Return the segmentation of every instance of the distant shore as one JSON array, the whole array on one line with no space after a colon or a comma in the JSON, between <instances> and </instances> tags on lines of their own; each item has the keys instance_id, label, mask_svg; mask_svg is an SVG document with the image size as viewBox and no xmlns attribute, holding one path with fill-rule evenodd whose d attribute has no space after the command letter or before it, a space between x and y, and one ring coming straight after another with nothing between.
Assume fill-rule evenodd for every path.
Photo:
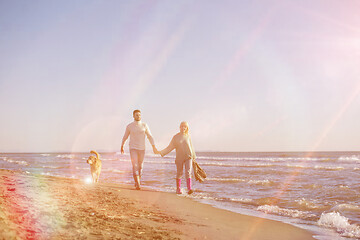
<instances>
[{"instance_id":1,"label":"distant shore","mask_svg":"<svg viewBox=\"0 0 360 240\"><path fill-rule=\"evenodd\" d=\"M310 232L285 223L231 212L196 202L189 198L181 197L175 194L143 189L139 191L134 190L132 186L115 184L92 184L88 185L78 180L27 174L5 170L0 170L0 237L6 239L77 239L81 238L92 239L252 239L256 240L269 239L285 240L289 239L296 240L314 239Z\"/></svg>"}]
</instances>

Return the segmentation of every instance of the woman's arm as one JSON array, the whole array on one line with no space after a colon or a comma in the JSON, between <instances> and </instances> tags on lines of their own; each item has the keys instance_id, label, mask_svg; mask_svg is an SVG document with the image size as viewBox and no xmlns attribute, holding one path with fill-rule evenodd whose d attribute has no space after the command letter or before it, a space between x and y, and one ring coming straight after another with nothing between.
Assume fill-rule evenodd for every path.
<instances>
[{"instance_id":1,"label":"woman's arm","mask_svg":"<svg viewBox=\"0 0 360 240\"><path fill-rule=\"evenodd\" d=\"M174 139L173 137L169 145L164 149L160 151L159 152L162 157L166 155L172 151L175 147L174 140Z\"/></svg>"}]
</instances>

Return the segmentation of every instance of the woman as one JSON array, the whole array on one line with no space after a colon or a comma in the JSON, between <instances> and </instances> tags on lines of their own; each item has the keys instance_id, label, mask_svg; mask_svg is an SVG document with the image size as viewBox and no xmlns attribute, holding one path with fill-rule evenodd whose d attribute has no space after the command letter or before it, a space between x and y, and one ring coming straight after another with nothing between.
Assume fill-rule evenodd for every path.
<instances>
[{"instance_id":1,"label":"woman","mask_svg":"<svg viewBox=\"0 0 360 240\"><path fill-rule=\"evenodd\" d=\"M183 174L183 169L185 165L185 175L187 183L188 194L194 193L191 187L191 178L192 164L192 160L196 158L195 152L193 147L189 133L189 127L187 122L181 122L180 127L180 132L175 135L172 139L170 143L166 148L159 152L162 157L168 154L174 149L176 149L176 154L175 163L177 168L176 181L176 189L177 187L176 193L181 195L181 178Z\"/></svg>"}]
</instances>

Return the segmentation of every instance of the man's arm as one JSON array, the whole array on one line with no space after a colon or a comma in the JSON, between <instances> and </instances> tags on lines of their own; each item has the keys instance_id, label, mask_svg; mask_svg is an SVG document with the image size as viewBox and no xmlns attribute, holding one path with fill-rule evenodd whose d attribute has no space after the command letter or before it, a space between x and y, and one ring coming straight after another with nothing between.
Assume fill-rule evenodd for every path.
<instances>
[{"instance_id":1,"label":"man's arm","mask_svg":"<svg viewBox=\"0 0 360 240\"><path fill-rule=\"evenodd\" d=\"M158 152L158 150L156 149L153 136L151 134L149 127L148 128L147 124L145 124L145 133L148 139L152 146L153 150L153 151L156 155Z\"/></svg>"},{"instance_id":2,"label":"man's arm","mask_svg":"<svg viewBox=\"0 0 360 240\"><path fill-rule=\"evenodd\" d=\"M124 152L124 145L126 141L130 134L129 126L127 126L125 132L125 133L122 140L121 149L121 154L125 153Z\"/></svg>"}]
</instances>

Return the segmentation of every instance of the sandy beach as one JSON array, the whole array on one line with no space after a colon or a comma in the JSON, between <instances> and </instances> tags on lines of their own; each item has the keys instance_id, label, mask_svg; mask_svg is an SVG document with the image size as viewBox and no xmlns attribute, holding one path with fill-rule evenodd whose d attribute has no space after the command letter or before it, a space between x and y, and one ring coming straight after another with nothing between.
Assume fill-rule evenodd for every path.
<instances>
[{"instance_id":1,"label":"sandy beach","mask_svg":"<svg viewBox=\"0 0 360 240\"><path fill-rule=\"evenodd\" d=\"M140 191L134 190L132 186L106 183L92 184L87 184L79 180L28 174L6 170L0 170L0 238L5 239L259 239L284 239L300 240L313 239L310 232L285 223L239 214L224 210L218 209L208 205L196 202L189 198L181 197L171 193L158 192L144 188Z\"/></svg>"}]
</instances>

